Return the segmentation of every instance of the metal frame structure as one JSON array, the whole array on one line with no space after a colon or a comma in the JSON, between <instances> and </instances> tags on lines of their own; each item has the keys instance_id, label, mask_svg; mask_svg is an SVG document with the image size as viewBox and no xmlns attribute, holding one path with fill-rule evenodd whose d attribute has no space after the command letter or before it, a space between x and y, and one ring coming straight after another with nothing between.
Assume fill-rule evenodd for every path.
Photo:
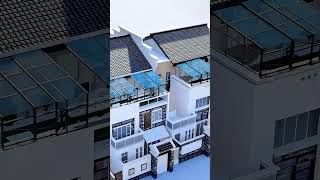
<instances>
[{"instance_id":1,"label":"metal frame structure","mask_svg":"<svg viewBox=\"0 0 320 180\"><path fill-rule=\"evenodd\" d=\"M290 71L296 67L307 65L311 65L320 62L320 23L316 24L315 21L311 22L308 18L313 17L320 17L320 12L301 1L288 1L284 2L280 1L262 0L247 0L234 6L221 9L213 10L212 13L215 18L214 24L212 30L214 38L219 36L225 38L224 48L220 42L213 42L213 47L217 50L222 52L226 55L232 57L242 65L256 72L261 78L268 77L283 71ZM298 12L294 12L294 9L301 6L302 9L312 11L305 17ZM231 13L238 10L238 16Z\"/></svg>"},{"instance_id":2,"label":"metal frame structure","mask_svg":"<svg viewBox=\"0 0 320 180\"><path fill-rule=\"evenodd\" d=\"M176 65L175 74L178 77L191 84L192 85L196 84L201 83L210 79L210 67L205 67L197 62L195 61L204 61L201 63L206 63L203 59L199 58L198 59L190 60ZM181 76L181 71L184 75L185 76ZM209 63L208 66L210 66Z\"/></svg>"},{"instance_id":3,"label":"metal frame structure","mask_svg":"<svg viewBox=\"0 0 320 180\"><path fill-rule=\"evenodd\" d=\"M160 79L160 77L152 71L145 71L147 72L143 72L137 73L125 78L120 78L112 79L110 82L111 105L116 104L123 104L137 101L146 99L150 97L154 97L159 95L162 93L166 92L165 87L166 87L166 83L164 80ZM125 93L119 92L113 83L114 82L118 80L119 79L121 79L127 81L126 83L130 84L131 87L134 88L134 91ZM140 78L142 78L146 80L146 81L150 81L150 85L143 82ZM154 80L153 77L149 77L148 73L152 73L154 76Z\"/></svg>"},{"instance_id":4,"label":"metal frame structure","mask_svg":"<svg viewBox=\"0 0 320 180\"><path fill-rule=\"evenodd\" d=\"M65 69L55 62L52 57L40 50L37 50L1 59L0 68L0 85L1 89L0 98L0 119L1 133L0 137L1 147L4 150L36 141L50 136L63 134L90 126L89 119L109 112L108 88L109 88L107 81L98 75L92 67L85 63L77 53L71 52L77 59L88 71L93 78L100 83L99 88L103 88L106 93L104 101L94 102L97 101L90 97L90 93L68 74ZM101 112L97 116L94 107L99 104L103 105ZM18 136L18 138L11 142L8 138L13 137L12 135ZM25 132L32 134L32 138L25 136ZM11 109L9 105L13 105ZM99 123L95 121L92 123Z\"/></svg>"}]
</instances>

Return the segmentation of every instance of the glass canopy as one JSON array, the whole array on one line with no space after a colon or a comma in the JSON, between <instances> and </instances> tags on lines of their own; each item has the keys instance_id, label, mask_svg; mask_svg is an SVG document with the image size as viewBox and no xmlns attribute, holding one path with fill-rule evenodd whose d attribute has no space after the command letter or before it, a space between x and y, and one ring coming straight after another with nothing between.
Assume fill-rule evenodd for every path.
<instances>
[{"instance_id":1,"label":"glass canopy","mask_svg":"<svg viewBox=\"0 0 320 180\"><path fill-rule=\"evenodd\" d=\"M286 68L290 70L294 67L316 63L319 61L320 41L320 12L306 3L300 0L248 0L239 3L234 6L212 11L214 16L213 35L216 40L213 44L214 48L234 58L245 66L255 71L259 72L260 78L265 73L283 72ZM221 38L225 38L224 42Z\"/></svg>"},{"instance_id":2,"label":"glass canopy","mask_svg":"<svg viewBox=\"0 0 320 180\"><path fill-rule=\"evenodd\" d=\"M149 72L141 72L136 74L132 74L131 76L125 78L121 77L121 78L112 79L110 82L110 94L112 102L112 104L117 103L124 101L126 102L143 98L151 97L155 95L165 91L165 88L166 82L160 78L157 74L152 71L147 71Z\"/></svg>"},{"instance_id":3,"label":"glass canopy","mask_svg":"<svg viewBox=\"0 0 320 180\"><path fill-rule=\"evenodd\" d=\"M68 43L28 52L0 59L0 122L1 120L0 142L1 148L12 147L19 143L23 144L27 141L33 142L44 137L61 134L87 127L93 124L105 123L105 119L109 113L108 86L108 61L107 48L108 44L107 39L108 35L105 34L92 37L85 38ZM112 86L112 92L118 93Z\"/></svg>"},{"instance_id":4,"label":"glass canopy","mask_svg":"<svg viewBox=\"0 0 320 180\"><path fill-rule=\"evenodd\" d=\"M110 95L111 93L111 98L117 98L121 96L128 95L133 95L136 91L136 89L124 78L116 78L118 79L111 80L110 83L111 88Z\"/></svg>"},{"instance_id":5,"label":"glass canopy","mask_svg":"<svg viewBox=\"0 0 320 180\"><path fill-rule=\"evenodd\" d=\"M67 44L67 47L76 54L79 58L81 60L86 64L94 71L106 82L108 82L108 74L107 69L108 65L107 62L107 57L109 57L109 55L107 55L107 36L108 35L104 34L98 36L77 40Z\"/></svg>"},{"instance_id":6,"label":"glass canopy","mask_svg":"<svg viewBox=\"0 0 320 180\"><path fill-rule=\"evenodd\" d=\"M194 59L196 60L187 61L183 63L177 65L177 67L180 71L178 75L178 76L187 81L191 83L194 81L203 80L205 80L209 78L210 72L210 64L206 63L203 59Z\"/></svg>"}]
</instances>

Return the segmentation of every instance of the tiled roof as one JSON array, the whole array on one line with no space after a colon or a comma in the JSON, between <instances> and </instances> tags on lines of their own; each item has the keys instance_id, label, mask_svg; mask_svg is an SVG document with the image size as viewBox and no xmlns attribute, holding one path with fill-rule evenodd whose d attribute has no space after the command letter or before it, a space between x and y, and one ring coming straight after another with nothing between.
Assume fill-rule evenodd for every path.
<instances>
[{"instance_id":1,"label":"tiled roof","mask_svg":"<svg viewBox=\"0 0 320 180\"><path fill-rule=\"evenodd\" d=\"M113 38L110 39L110 78L122 77L125 76L138 72L152 69L150 64L149 63L132 39L130 35L126 35L126 36L117 37Z\"/></svg>"},{"instance_id":2,"label":"tiled roof","mask_svg":"<svg viewBox=\"0 0 320 180\"><path fill-rule=\"evenodd\" d=\"M152 34L151 36L157 43L173 64L175 64L194 59L202 57L209 56L210 54L209 28L205 25L201 25L197 26L189 27L186 28Z\"/></svg>"},{"instance_id":3,"label":"tiled roof","mask_svg":"<svg viewBox=\"0 0 320 180\"><path fill-rule=\"evenodd\" d=\"M106 29L109 29L109 0L0 0L0 55L1 55L15 51L45 44L51 42L65 39L79 35Z\"/></svg>"}]
</instances>

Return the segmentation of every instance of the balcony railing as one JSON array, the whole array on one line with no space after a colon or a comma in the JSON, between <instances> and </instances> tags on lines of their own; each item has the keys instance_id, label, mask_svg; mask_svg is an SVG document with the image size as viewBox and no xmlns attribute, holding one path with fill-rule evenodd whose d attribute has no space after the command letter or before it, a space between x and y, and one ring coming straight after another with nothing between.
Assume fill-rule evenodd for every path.
<instances>
[{"instance_id":1,"label":"balcony railing","mask_svg":"<svg viewBox=\"0 0 320 180\"><path fill-rule=\"evenodd\" d=\"M171 130L175 130L186 126L191 124L195 124L196 122L196 115L192 115L187 117L182 117L178 119L172 120L174 119L169 119L167 122L167 127Z\"/></svg>"},{"instance_id":2,"label":"balcony railing","mask_svg":"<svg viewBox=\"0 0 320 180\"><path fill-rule=\"evenodd\" d=\"M139 133L137 133L133 135L120 139L116 140L116 139L112 137L111 140L111 146L117 150L124 148L137 143L143 142L144 138L143 137L143 133L141 132Z\"/></svg>"}]
</instances>

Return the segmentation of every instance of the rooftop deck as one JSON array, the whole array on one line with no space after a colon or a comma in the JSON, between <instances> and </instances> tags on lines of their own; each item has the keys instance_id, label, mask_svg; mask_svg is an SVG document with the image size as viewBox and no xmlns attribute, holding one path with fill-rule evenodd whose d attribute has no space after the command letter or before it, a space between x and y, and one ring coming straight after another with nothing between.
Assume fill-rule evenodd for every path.
<instances>
[{"instance_id":1,"label":"rooftop deck","mask_svg":"<svg viewBox=\"0 0 320 180\"><path fill-rule=\"evenodd\" d=\"M182 79L186 82L191 84L192 85L200 82L207 81L210 79L210 64L206 62L202 59L195 59L193 60L187 61L183 63L176 65L176 76Z\"/></svg>"},{"instance_id":2,"label":"rooftop deck","mask_svg":"<svg viewBox=\"0 0 320 180\"><path fill-rule=\"evenodd\" d=\"M165 87L166 83L164 80L160 79L160 77L152 71L149 71L145 72L141 72L136 74L132 74L131 76L124 78L120 78L112 79L110 82L110 88L111 104L114 105L120 105L137 101L157 96L166 93Z\"/></svg>"},{"instance_id":3,"label":"rooftop deck","mask_svg":"<svg viewBox=\"0 0 320 180\"><path fill-rule=\"evenodd\" d=\"M318 20L320 17L320 12L303 1L261 0L247 0L230 7L213 10L212 14L214 18L212 25L213 44L213 48L222 52L226 55L234 58L241 64L257 73L261 77L271 76L277 73L291 70L297 67L314 64L319 62L320 50L320 23Z\"/></svg>"},{"instance_id":4,"label":"rooftop deck","mask_svg":"<svg viewBox=\"0 0 320 180\"><path fill-rule=\"evenodd\" d=\"M68 65L62 63L42 50L36 50L0 59L0 92L1 148L8 147L35 141L39 139L53 135L56 135L83 128L88 127L91 123L95 124L101 121L106 121L102 119L108 113L107 102L107 84L95 69L84 63L85 61L95 64L95 59L90 54L94 53L89 51L88 59L84 60L80 59L81 55L74 55L76 63L83 67L86 77L81 81L72 74ZM67 49L63 52L73 53ZM84 81L86 81L89 87L86 87Z\"/></svg>"}]
</instances>

